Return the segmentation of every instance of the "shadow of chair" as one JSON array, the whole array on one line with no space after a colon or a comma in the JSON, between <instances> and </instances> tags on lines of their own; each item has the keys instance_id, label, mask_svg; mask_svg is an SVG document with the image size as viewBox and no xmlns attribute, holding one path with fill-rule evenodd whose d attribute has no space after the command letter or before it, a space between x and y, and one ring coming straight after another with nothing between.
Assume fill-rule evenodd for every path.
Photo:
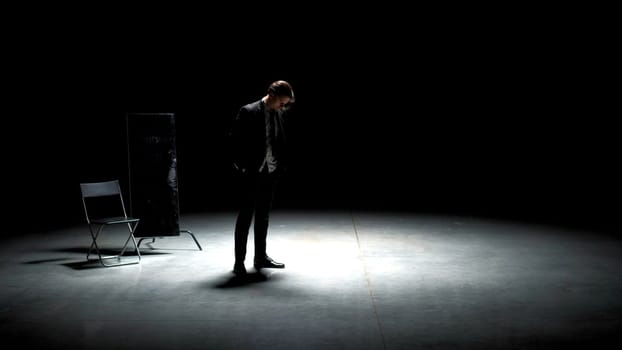
<instances>
[{"instance_id":1,"label":"shadow of chair","mask_svg":"<svg viewBox=\"0 0 622 350\"><path fill-rule=\"evenodd\" d=\"M139 218L128 217L124 202L120 185L118 180L111 181L80 183L82 202L85 216L92 239L92 241L86 256L87 260L91 260L91 253L96 252L99 262L106 267L132 264L136 264L140 262L141 258L140 252L134 234L135 230L140 220ZM98 240L106 227L116 226L117 225L123 225L127 227L129 233L126 240L118 254L110 255L105 255L99 245ZM136 259L122 259L128 247L129 242L132 241L136 255Z\"/></svg>"}]
</instances>

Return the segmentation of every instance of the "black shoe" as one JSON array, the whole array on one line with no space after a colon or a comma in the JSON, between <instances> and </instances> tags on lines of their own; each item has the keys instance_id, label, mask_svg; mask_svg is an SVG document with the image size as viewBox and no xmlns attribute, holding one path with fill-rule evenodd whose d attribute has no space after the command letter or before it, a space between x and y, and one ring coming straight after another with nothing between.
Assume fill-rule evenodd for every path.
<instances>
[{"instance_id":1,"label":"black shoe","mask_svg":"<svg viewBox=\"0 0 622 350\"><path fill-rule=\"evenodd\" d=\"M248 274L247 273L246 269L243 263L235 263L233 268L233 272L234 274L239 276L244 275Z\"/></svg>"},{"instance_id":2,"label":"black shoe","mask_svg":"<svg viewBox=\"0 0 622 350\"><path fill-rule=\"evenodd\" d=\"M285 265L281 263L276 262L269 257L267 256L263 258L255 258L254 261L254 268L258 270L262 268L281 268L279 269L285 268Z\"/></svg>"}]
</instances>

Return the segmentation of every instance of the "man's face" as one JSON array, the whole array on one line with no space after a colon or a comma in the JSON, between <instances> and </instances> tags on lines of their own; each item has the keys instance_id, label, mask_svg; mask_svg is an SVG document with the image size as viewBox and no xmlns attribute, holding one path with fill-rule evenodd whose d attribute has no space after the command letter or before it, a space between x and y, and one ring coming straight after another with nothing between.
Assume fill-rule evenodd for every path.
<instances>
[{"instance_id":1,"label":"man's face","mask_svg":"<svg viewBox=\"0 0 622 350\"><path fill-rule=\"evenodd\" d=\"M273 96L272 99L267 105L269 109L274 110L281 111L286 109L290 106L289 103L291 102L291 98L286 96Z\"/></svg>"},{"instance_id":2,"label":"man's face","mask_svg":"<svg viewBox=\"0 0 622 350\"><path fill-rule=\"evenodd\" d=\"M277 109L281 110L286 109L289 107L290 99L291 101L290 97L284 96L279 96L278 99Z\"/></svg>"}]
</instances>

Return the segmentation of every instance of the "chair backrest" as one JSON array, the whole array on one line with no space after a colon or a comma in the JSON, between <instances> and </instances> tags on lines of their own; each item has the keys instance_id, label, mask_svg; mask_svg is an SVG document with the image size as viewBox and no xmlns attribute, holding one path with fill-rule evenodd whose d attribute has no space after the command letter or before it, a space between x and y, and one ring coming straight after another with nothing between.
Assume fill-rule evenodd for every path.
<instances>
[{"instance_id":1,"label":"chair backrest","mask_svg":"<svg viewBox=\"0 0 622 350\"><path fill-rule=\"evenodd\" d=\"M89 183L81 183L80 185L83 198L116 195L121 193L119 181L117 180L110 181Z\"/></svg>"},{"instance_id":2,"label":"chair backrest","mask_svg":"<svg viewBox=\"0 0 622 350\"><path fill-rule=\"evenodd\" d=\"M110 181L85 183L80 183L83 206L87 221L89 223L92 217L114 216L122 215L127 218L127 214L124 203L120 185L118 180L114 180ZM105 201L101 201L87 205L88 198L105 197L113 198L110 196L115 196L117 200ZM92 213L96 215L90 215L87 207L96 210ZM117 208L112 208L114 204Z\"/></svg>"}]
</instances>

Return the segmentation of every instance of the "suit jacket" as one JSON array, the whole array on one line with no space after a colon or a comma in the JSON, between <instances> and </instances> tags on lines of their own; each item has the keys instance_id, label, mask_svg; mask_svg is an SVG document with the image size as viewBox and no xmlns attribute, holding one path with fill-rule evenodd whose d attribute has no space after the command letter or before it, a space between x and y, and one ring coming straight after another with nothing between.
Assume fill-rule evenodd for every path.
<instances>
[{"instance_id":1,"label":"suit jacket","mask_svg":"<svg viewBox=\"0 0 622 350\"><path fill-rule=\"evenodd\" d=\"M232 158L233 163L236 169L243 171L258 171L263 163L266 155L266 131L265 104L260 100L241 107L236 115L229 133L229 141ZM283 172L287 164L285 125L284 112L278 111L273 121L274 135L272 145L272 153L278 164L277 171Z\"/></svg>"}]
</instances>

